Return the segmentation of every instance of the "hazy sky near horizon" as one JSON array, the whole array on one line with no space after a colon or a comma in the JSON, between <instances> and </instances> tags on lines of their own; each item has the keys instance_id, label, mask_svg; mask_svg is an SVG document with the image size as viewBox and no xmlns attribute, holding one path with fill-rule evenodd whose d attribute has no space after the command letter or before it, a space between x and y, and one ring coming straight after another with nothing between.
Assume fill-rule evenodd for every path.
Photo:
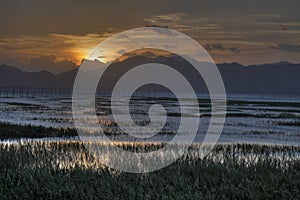
<instances>
[{"instance_id":1,"label":"hazy sky near horizon","mask_svg":"<svg viewBox=\"0 0 300 200\"><path fill-rule=\"evenodd\" d=\"M72 67L72 62L77 64L100 42L106 38L125 30L150 25L162 25L187 34L199 42L210 54L216 63L227 62L239 62L243 64L251 64L283 61L300 62L300 0L254 0L250 1L230 0L226 1L218 0L203 1L199 0L184 1L180 0L151 1L143 0L120 1L112 0L108 1L92 0L83 1L71 0L28 0L24 1L12 0L5 0L0 2L0 64L12 64L25 68L31 65L51 67L57 68Z\"/></svg>"}]
</instances>

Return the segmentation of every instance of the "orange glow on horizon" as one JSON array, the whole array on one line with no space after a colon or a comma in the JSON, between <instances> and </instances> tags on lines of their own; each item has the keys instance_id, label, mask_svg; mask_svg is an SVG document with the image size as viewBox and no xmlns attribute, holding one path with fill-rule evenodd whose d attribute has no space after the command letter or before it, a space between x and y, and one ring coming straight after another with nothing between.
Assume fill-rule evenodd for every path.
<instances>
[{"instance_id":1,"label":"orange glow on horizon","mask_svg":"<svg viewBox=\"0 0 300 200\"><path fill-rule=\"evenodd\" d=\"M90 49L88 49L74 48L70 50L71 55L72 53L72 57L71 59L75 64L79 66L80 65L81 65L82 60L87 59L88 57L89 52L90 54Z\"/></svg>"}]
</instances>

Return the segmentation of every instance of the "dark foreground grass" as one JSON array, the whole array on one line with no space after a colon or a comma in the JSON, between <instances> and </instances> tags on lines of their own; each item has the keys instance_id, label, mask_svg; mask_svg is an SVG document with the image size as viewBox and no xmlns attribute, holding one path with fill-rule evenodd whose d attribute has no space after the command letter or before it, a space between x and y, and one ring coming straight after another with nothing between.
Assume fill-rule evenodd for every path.
<instances>
[{"instance_id":1,"label":"dark foreground grass","mask_svg":"<svg viewBox=\"0 0 300 200\"><path fill-rule=\"evenodd\" d=\"M85 149L80 142L30 142L32 143L6 144L0 144L0 199L300 199L300 163L294 155L299 155L299 148L289 147L278 147L251 145L239 145L217 146L212 154L204 159L194 157L197 148L191 148L189 154L166 168L151 173L141 174L133 174L116 171L96 163L94 159Z\"/></svg>"}]
</instances>

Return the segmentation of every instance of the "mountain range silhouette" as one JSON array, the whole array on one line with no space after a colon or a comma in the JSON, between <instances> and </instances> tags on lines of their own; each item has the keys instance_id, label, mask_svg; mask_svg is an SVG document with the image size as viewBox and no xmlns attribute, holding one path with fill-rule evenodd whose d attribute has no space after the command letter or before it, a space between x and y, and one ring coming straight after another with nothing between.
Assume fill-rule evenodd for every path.
<instances>
[{"instance_id":1,"label":"mountain range silhouette","mask_svg":"<svg viewBox=\"0 0 300 200\"><path fill-rule=\"evenodd\" d=\"M233 63L228 63L218 64L217 66L223 78L227 94L267 94L290 95L300 95L300 64L296 64L287 62L283 62L268 64L262 64L245 66L235 62ZM56 75L46 71L32 72L23 71L13 66L4 65L0 65L0 87L10 88L14 87L23 88L49 88L72 89L73 85L78 69L73 70L61 73ZM182 73L191 82L196 85L198 90L197 92L206 91L206 87L201 77L195 73L195 69L193 69L188 62L178 56L161 56L154 58L150 58L142 55L138 55L119 62L113 62L105 72L105 76L100 81L101 88L108 89L112 89L116 81L127 71L132 68L141 64L150 63L159 63L171 66Z\"/></svg>"}]
</instances>

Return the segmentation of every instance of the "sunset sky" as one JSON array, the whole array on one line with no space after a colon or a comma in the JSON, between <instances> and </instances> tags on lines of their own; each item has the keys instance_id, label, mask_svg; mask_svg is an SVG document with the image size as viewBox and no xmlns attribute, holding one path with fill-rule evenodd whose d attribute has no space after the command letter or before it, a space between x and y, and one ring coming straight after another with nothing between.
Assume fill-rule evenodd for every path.
<instances>
[{"instance_id":1,"label":"sunset sky","mask_svg":"<svg viewBox=\"0 0 300 200\"><path fill-rule=\"evenodd\" d=\"M216 63L231 62L238 62L246 65L250 64L269 63L284 61L300 63L300 0L285 0L219 1L215 0L205 1L196 0L192 1L173 0L157 1L136 0L126 1L118 1L112 0L108 1L92 0L85 1L67 0L28 0L24 1L8 0L0 2L0 64L7 64L30 70L45 70L57 72L66 70L80 64L82 59L100 42L106 38L125 30L150 25L168 26L168 27L184 33L196 40L206 48Z\"/></svg>"}]
</instances>

